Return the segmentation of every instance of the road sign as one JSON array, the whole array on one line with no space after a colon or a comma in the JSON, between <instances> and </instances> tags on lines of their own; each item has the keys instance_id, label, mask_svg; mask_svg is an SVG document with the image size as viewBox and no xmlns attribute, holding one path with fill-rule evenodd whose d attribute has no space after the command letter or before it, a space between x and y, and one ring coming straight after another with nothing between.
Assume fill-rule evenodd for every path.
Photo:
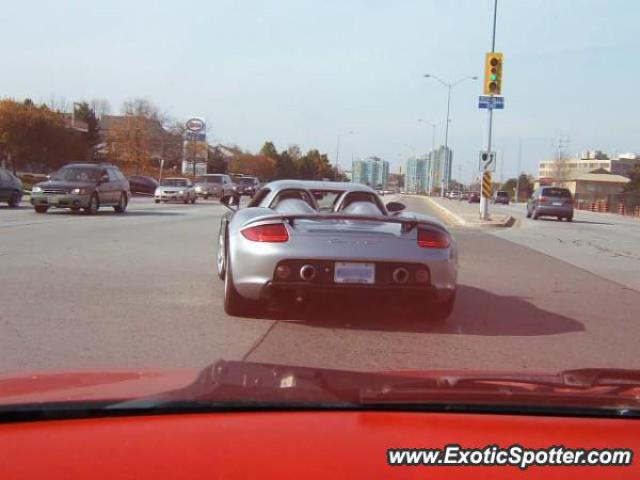
<instances>
[{"instance_id":1,"label":"road sign","mask_svg":"<svg viewBox=\"0 0 640 480\"><path fill-rule=\"evenodd\" d=\"M481 151L479 157L479 170L485 172L491 171L495 171L496 165L496 152L490 151Z\"/></svg>"},{"instance_id":2,"label":"road sign","mask_svg":"<svg viewBox=\"0 0 640 480\"><path fill-rule=\"evenodd\" d=\"M483 174L482 183L482 196L486 198L487 199L491 198L492 194L492 176L491 172L487 171L486 170Z\"/></svg>"},{"instance_id":3,"label":"road sign","mask_svg":"<svg viewBox=\"0 0 640 480\"><path fill-rule=\"evenodd\" d=\"M481 109L504 109L504 97L500 96L496 96L480 95L478 102L478 107Z\"/></svg>"},{"instance_id":4,"label":"road sign","mask_svg":"<svg viewBox=\"0 0 640 480\"><path fill-rule=\"evenodd\" d=\"M188 130L192 132L199 132L204 130L205 128L205 121L200 118L195 118L195 117L188 120L187 120L185 125L187 129Z\"/></svg>"}]
</instances>

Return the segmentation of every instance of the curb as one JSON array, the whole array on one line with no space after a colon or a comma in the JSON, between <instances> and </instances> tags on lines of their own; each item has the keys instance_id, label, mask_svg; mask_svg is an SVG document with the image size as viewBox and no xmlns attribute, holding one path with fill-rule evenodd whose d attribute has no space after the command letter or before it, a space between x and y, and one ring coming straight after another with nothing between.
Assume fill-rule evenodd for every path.
<instances>
[{"instance_id":1,"label":"curb","mask_svg":"<svg viewBox=\"0 0 640 480\"><path fill-rule=\"evenodd\" d=\"M502 223L479 223L469 222L457 214L435 201L428 197L424 197L430 204L436 206L444 215L453 220L452 223L457 226L479 227L494 228L510 228L514 226L519 225L519 221L510 214Z\"/></svg>"},{"instance_id":2,"label":"curb","mask_svg":"<svg viewBox=\"0 0 640 480\"><path fill-rule=\"evenodd\" d=\"M443 214L453 220L452 222L454 225L463 226L467 225L467 221L455 213L428 197L424 197L427 202L441 210Z\"/></svg>"}]
</instances>

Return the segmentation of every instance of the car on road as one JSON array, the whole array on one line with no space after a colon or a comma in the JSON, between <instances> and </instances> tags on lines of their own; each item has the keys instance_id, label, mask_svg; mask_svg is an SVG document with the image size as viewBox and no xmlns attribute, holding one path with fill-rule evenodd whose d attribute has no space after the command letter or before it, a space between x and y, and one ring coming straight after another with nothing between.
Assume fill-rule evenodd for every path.
<instances>
[{"instance_id":1,"label":"car on road","mask_svg":"<svg viewBox=\"0 0 640 480\"><path fill-rule=\"evenodd\" d=\"M508 192L504 191L497 191L494 196L493 199L493 203L496 204L502 204L509 205L510 201L510 198Z\"/></svg>"},{"instance_id":2,"label":"car on road","mask_svg":"<svg viewBox=\"0 0 640 480\"><path fill-rule=\"evenodd\" d=\"M526 216L535 220L544 216L552 216L556 217L558 221L565 219L570 222L573 220L574 210L574 204L572 194L567 188L545 186L539 188L533 192L532 197L528 200L526 208Z\"/></svg>"},{"instance_id":3,"label":"car on road","mask_svg":"<svg viewBox=\"0 0 640 480\"><path fill-rule=\"evenodd\" d=\"M454 200L459 199L461 196L461 192L457 191L453 191L449 193L448 198Z\"/></svg>"},{"instance_id":4,"label":"car on road","mask_svg":"<svg viewBox=\"0 0 640 480\"><path fill-rule=\"evenodd\" d=\"M252 197L256 192L258 188L259 184L259 180L253 176L244 175L232 178L236 188L236 193L240 195L246 195Z\"/></svg>"},{"instance_id":5,"label":"car on road","mask_svg":"<svg viewBox=\"0 0 640 480\"><path fill-rule=\"evenodd\" d=\"M206 174L197 177L195 180L195 191L198 196L207 199L210 197L221 198L227 196L233 195L234 189L234 184L230 176L225 174Z\"/></svg>"},{"instance_id":6,"label":"car on road","mask_svg":"<svg viewBox=\"0 0 640 480\"><path fill-rule=\"evenodd\" d=\"M468 203L480 203L481 198L480 197L480 193L476 192L470 192L469 195L468 199Z\"/></svg>"},{"instance_id":7,"label":"car on road","mask_svg":"<svg viewBox=\"0 0 640 480\"><path fill-rule=\"evenodd\" d=\"M461 192L461 194L459 198L459 201L462 201L469 200L469 196L470 196L469 192Z\"/></svg>"},{"instance_id":8,"label":"car on road","mask_svg":"<svg viewBox=\"0 0 640 480\"><path fill-rule=\"evenodd\" d=\"M336 182L282 180L266 184L253 198L246 208L236 209L227 196L221 200L232 210L221 219L217 257L217 273L225 281L224 308L229 315L242 315L258 310L266 304L279 306L320 295L326 298L336 298L343 294L373 296L401 304L409 309L408 315L443 321L451 314L456 296L458 261L456 241L441 221L429 216L405 211L405 206L398 202L383 203L376 191L364 185Z\"/></svg>"},{"instance_id":9,"label":"car on road","mask_svg":"<svg viewBox=\"0 0 640 480\"><path fill-rule=\"evenodd\" d=\"M136 175L128 177L130 186L130 190L132 194L143 194L154 195L155 191L159 184L159 182L154 178L150 176L145 176Z\"/></svg>"},{"instance_id":10,"label":"car on road","mask_svg":"<svg viewBox=\"0 0 640 480\"><path fill-rule=\"evenodd\" d=\"M0 202L5 202L11 207L18 207L22 199L23 193L23 188L22 181L10 171L4 168L0 167Z\"/></svg>"},{"instance_id":11,"label":"car on road","mask_svg":"<svg viewBox=\"0 0 640 480\"><path fill-rule=\"evenodd\" d=\"M154 194L154 199L155 203L175 201L194 204L196 202L197 196L195 188L190 179L182 177L174 177L172 178L166 178L161 181Z\"/></svg>"},{"instance_id":12,"label":"car on road","mask_svg":"<svg viewBox=\"0 0 640 480\"><path fill-rule=\"evenodd\" d=\"M50 207L61 208L68 208L75 212L83 209L86 214L95 214L102 206L112 206L117 213L125 213L130 197L130 191L129 182L117 166L104 162L97 163L73 163L65 165L48 179L33 186L30 197L30 201L37 213L46 213Z\"/></svg>"}]
</instances>

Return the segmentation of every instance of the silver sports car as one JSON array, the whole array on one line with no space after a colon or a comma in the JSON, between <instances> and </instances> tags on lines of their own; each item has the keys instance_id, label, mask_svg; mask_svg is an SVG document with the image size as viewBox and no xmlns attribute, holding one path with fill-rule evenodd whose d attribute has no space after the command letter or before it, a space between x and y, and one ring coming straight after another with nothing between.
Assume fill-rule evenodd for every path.
<instances>
[{"instance_id":1,"label":"silver sports car","mask_svg":"<svg viewBox=\"0 0 640 480\"><path fill-rule=\"evenodd\" d=\"M444 321L450 314L455 303L458 261L456 242L443 224L433 217L404 211L406 206L398 202L383 203L375 190L363 185L337 182L282 180L267 184L259 190L245 208L237 208L238 198L226 197L221 200L232 210L222 217L218 244L217 263L218 276L225 281L224 306L227 313L233 315L246 315L267 304L282 305L288 300L299 300L318 293L328 294L333 298L345 292L370 298L387 297L410 307L414 316Z\"/></svg>"}]
</instances>

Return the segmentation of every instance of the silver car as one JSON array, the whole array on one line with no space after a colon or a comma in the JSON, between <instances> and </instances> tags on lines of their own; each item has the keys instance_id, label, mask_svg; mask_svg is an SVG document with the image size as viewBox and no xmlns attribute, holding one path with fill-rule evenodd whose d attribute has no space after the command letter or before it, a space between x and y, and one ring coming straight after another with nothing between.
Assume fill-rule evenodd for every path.
<instances>
[{"instance_id":1,"label":"silver car","mask_svg":"<svg viewBox=\"0 0 640 480\"><path fill-rule=\"evenodd\" d=\"M446 319L451 313L456 297L458 262L456 242L444 225L433 217L404 211L405 206L398 202L383 203L379 195L372 189L363 185L335 182L282 180L267 184L257 192L246 208L237 209L238 196L224 197L223 202L232 210L222 217L218 244L217 263L218 276L225 282L224 307L229 315L243 315L252 313L266 304L281 306L293 300L320 293L334 297L344 292L362 294L366 297L384 297L411 306L412 312L421 318Z\"/></svg>"},{"instance_id":2,"label":"silver car","mask_svg":"<svg viewBox=\"0 0 640 480\"><path fill-rule=\"evenodd\" d=\"M166 178L161 181L154 194L154 199L155 203L174 201L195 204L197 196L192 182L187 178L180 178Z\"/></svg>"},{"instance_id":3,"label":"silver car","mask_svg":"<svg viewBox=\"0 0 640 480\"><path fill-rule=\"evenodd\" d=\"M196 178L195 183L195 191L197 195L205 199L210 197L221 198L229 195L233 195L234 191L234 184L230 176L225 174L206 174Z\"/></svg>"}]
</instances>

